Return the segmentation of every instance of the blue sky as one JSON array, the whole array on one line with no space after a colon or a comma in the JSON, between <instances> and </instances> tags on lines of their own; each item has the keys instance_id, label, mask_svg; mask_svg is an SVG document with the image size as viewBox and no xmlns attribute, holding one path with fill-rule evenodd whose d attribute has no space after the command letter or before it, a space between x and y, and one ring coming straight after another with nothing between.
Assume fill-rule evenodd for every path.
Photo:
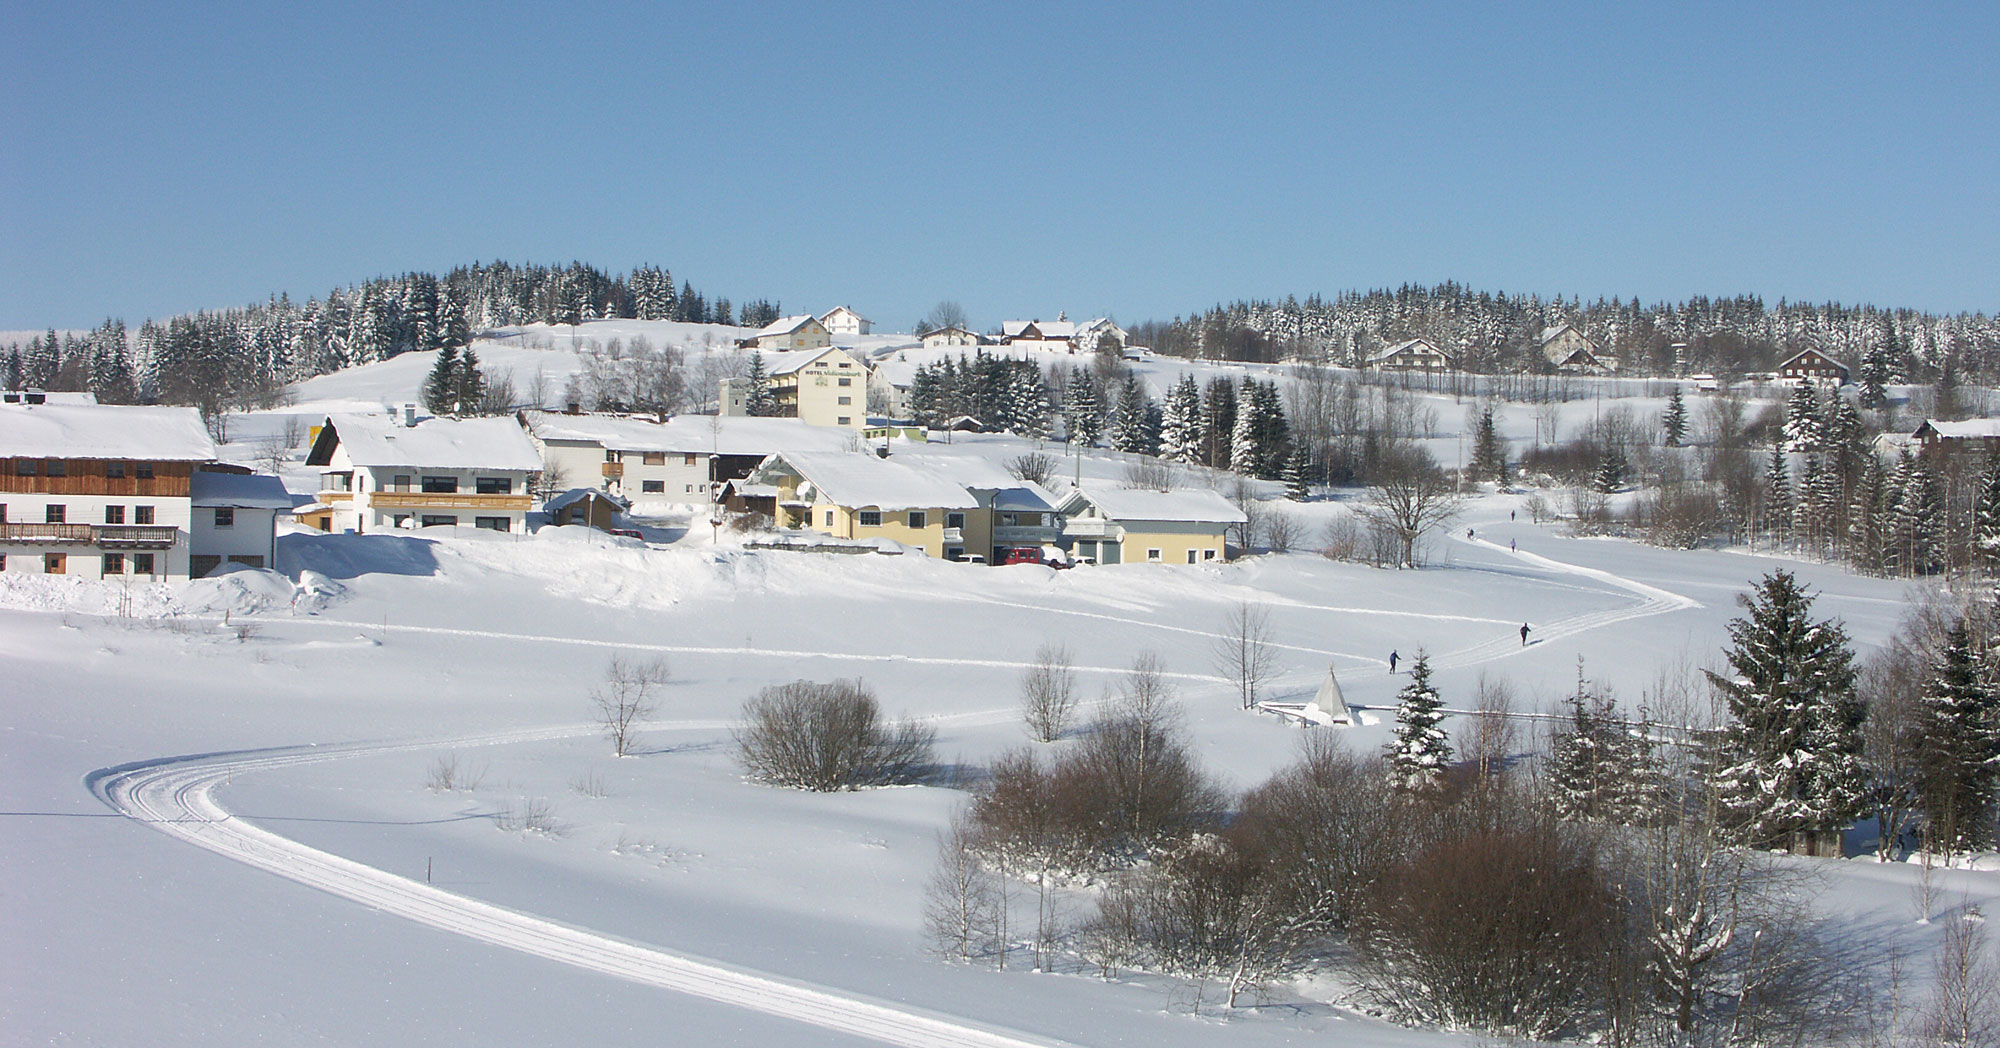
<instances>
[{"instance_id":1,"label":"blue sky","mask_svg":"<svg viewBox=\"0 0 2000 1048\"><path fill-rule=\"evenodd\" d=\"M1739 293L1992 313L2000 303L2000 5L1833 6L1560 4L1040 5L875 4L415 5L37 4L0 0L0 329L68 327L240 304L283 290L301 298L375 275L485 260L664 265L712 296L777 298L791 311L849 303L888 327L905 327L940 299L957 299L982 328L1012 316L1171 317L1225 300L1455 280L1482 289L1653 299Z\"/></svg>"}]
</instances>

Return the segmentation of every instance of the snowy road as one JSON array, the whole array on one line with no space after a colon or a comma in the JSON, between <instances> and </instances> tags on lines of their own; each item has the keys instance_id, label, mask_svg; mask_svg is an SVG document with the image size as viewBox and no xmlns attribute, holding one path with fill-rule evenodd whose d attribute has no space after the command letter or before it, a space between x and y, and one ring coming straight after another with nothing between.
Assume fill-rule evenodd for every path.
<instances>
[{"instance_id":1,"label":"snowy road","mask_svg":"<svg viewBox=\"0 0 2000 1048\"><path fill-rule=\"evenodd\" d=\"M115 811L177 838L251 866L400 917L483 942L611 976L905 1048L1045 1048L1066 1043L1036 1039L664 951L461 896L301 844L232 816L212 796L213 787L241 773L398 751L543 741L597 733L601 728L586 724L415 743L320 746L165 758L94 771L85 779L92 792Z\"/></svg>"}]
</instances>

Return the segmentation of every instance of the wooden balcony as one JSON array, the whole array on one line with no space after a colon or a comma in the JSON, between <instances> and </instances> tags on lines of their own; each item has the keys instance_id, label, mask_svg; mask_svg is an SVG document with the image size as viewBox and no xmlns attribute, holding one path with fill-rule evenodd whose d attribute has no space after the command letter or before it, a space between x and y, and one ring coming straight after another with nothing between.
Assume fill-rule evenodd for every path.
<instances>
[{"instance_id":1,"label":"wooden balcony","mask_svg":"<svg viewBox=\"0 0 2000 1048\"><path fill-rule=\"evenodd\" d=\"M624 471L624 462L603 462L600 474L605 478L615 479L622 478Z\"/></svg>"},{"instance_id":2,"label":"wooden balcony","mask_svg":"<svg viewBox=\"0 0 2000 1048\"><path fill-rule=\"evenodd\" d=\"M0 541L42 544L66 543L88 544L93 541L92 526L87 524L51 523L9 523L0 526Z\"/></svg>"},{"instance_id":3,"label":"wooden balcony","mask_svg":"<svg viewBox=\"0 0 2000 1048\"><path fill-rule=\"evenodd\" d=\"M380 509L424 509L483 510L497 512L528 511L532 506L532 497L526 494L484 494L470 493L374 492L369 497L370 506Z\"/></svg>"},{"instance_id":4,"label":"wooden balcony","mask_svg":"<svg viewBox=\"0 0 2000 1048\"><path fill-rule=\"evenodd\" d=\"M177 540L178 529L170 526L146 526L106 525L96 527L96 543L103 549L172 549Z\"/></svg>"}]
</instances>

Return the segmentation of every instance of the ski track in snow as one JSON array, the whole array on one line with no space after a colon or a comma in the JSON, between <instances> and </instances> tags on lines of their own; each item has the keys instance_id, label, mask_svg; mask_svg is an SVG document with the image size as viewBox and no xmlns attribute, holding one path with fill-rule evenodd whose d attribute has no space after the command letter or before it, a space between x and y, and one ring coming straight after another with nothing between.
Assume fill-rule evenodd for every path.
<instances>
[{"instance_id":1,"label":"ski track in snow","mask_svg":"<svg viewBox=\"0 0 2000 1048\"><path fill-rule=\"evenodd\" d=\"M1531 635L1537 643L1569 637L1586 631L1634 619L1701 607L1700 601L1600 569L1589 568L1510 548L1508 554L1528 564L1554 572L1588 578L1634 594L1640 598L1637 604L1625 608L1591 612L1532 627ZM1446 654L1434 663L1435 668L1448 669L1477 665L1518 654L1529 649L1529 645L1519 643L1518 634L1510 631L1506 636ZM1498 544L1482 539L1458 539L1453 540L1500 551Z\"/></svg>"},{"instance_id":2,"label":"ski track in snow","mask_svg":"<svg viewBox=\"0 0 2000 1048\"><path fill-rule=\"evenodd\" d=\"M1036 1038L661 950L462 896L299 843L232 816L213 798L212 787L238 773L440 746L477 746L554 740L598 733L599 725L583 724L407 743L331 745L163 758L97 770L85 778L90 790L114 811L206 850L386 913L468 938L610 976L904 1048L1054 1048L1070 1043ZM656 723L654 727L699 727L705 722Z\"/></svg>"}]
</instances>

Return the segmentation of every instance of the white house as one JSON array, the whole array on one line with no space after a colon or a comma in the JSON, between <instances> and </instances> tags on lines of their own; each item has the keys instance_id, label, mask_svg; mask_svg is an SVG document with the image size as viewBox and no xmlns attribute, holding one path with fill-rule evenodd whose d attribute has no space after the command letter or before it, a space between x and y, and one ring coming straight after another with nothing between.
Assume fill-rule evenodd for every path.
<instances>
[{"instance_id":1,"label":"white house","mask_svg":"<svg viewBox=\"0 0 2000 1048\"><path fill-rule=\"evenodd\" d=\"M1396 344L1378 352L1369 358L1368 366L1382 370L1407 371L1438 371L1449 370L1452 366L1451 358L1427 339L1413 338Z\"/></svg>"},{"instance_id":2,"label":"white house","mask_svg":"<svg viewBox=\"0 0 2000 1048\"><path fill-rule=\"evenodd\" d=\"M1538 338L1538 345L1545 359L1559 371L1600 373L1615 370L1615 363L1603 357L1594 341L1568 322L1562 322L1543 329Z\"/></svg>"},{"instance_id":3,"label":"white house","mask_svg":"<svg viewBox=\"0 0 2000 1048\"><path fill-rule=\"evenodd\" d=\"M0 570L100 578L186 579L192 551L190 488L198 465L215 459L216 450L198 414L193 408L104 406L82 403L37 403L24 396L20 403L0 403Z\"/></svg>"},{"instance_id":4,"label":"white house","mask_svg":"<svg viewBox=\"0 0 2000 1048\"><path fill-rule=\"evenodd\" d=\"M275 527L278 515L291 513L294 501L278 477L220 469L198 469L191 478L191 577L201 578L225 562L259 568L275 568Z\"/></svg>"},{"instance_id":5,"label":"white house","mask_svg":"<svg viewBox=\"0 0 2000 1048\"><path fill-rule=\"evenodd\" d=\"M1129 334L1107 317L1098 317L1076 325L1070 340L1078 350L1086 352L1095 352L1101 339L1114 338L1121 348L1129 345Z\"/></svg>"},{"instance_id":6,"label":"white house","mask_svg":"<svg viewBox=\"0 0 2000 1048\"><path fill-rule=\"evenodd\" d=\"M984 341L980 335L963 327L957 326L948 326L927 332L921 336L921 345L926 349L968 348L982 345Z\"/></svg>"},{"instance_id":7,"label":"white house","mask_svg":"<svg viewBox=\"0 0 2000 1048\"><path fill-rule=\"evenodd\" d=\"M766 369L766 383L775 417L797 418L810 425L859 430L865 426L869 368L863 358L843 347L823 346L817 349L778 353L763 353L761 357ZM748 414L748 379L732 378L721 380L722 414L729 417Z\"/></svg>"},{"instance_id":8,"label":"white house","mask_svg":"<svg viewBox=\"0 0 2000 1048\"><path fill-rule=\"evenodd\" d=\"M1069 352L1075 348L1076 325L1063 318L1056 321L1026 320L1011 320L1002 322L1002 342L1023 349L1036 349L1054 352Z\"/></svg>"},{"instance_id":9,"label":"white house","mask_svg":"<svg viewBox=\"0 0 2000 1048\"><path fill-rule=\"evenodd\" d=\"M785 450L845 451L853 434L839 429L809 426L799 419L680 415L661 422L651 418L593 414L536 413L530 417L529 432L542 456L546 474L561 488L596 488L622 498L659 502L708 503L725 482L745 476L768 455Z\"/></svg>"},{"instance_id":10,"label":"white house","mask_svg":"<svg viewBox=\"0 0 2000 1048\"><path fill-rule=\"evenodd\" d=\"M858 336L871 334L872 322L848 306L842 305L829 311L818 318L821 325L832 335Z\"/></svg>"},{"instance_id":11,"label":"white house","mask_svg":"<svg viewBox=\"0 0 2000 1048\"><path fill-rule=\"evenodd\" d=\"M330 415L315 436L306 464L321 467L321 488L315 505L301 514L303 520L329 531L371 532L400 528L455 526L521 533L532 501L528 488L543 464L532 440L512 418L415 419L413 410L400 420L392 416Z\"/></svg>"},{"instance_id":12,"label":"white house","mask_svg":"<svg viewBox=\"0 0 2000 1048\"><path fill-rule=\"evenodd\" d=\"M742 348L773 352L800 351L821 349L831 345L831 332L816 316L806 314L781 318L737 343Z\"/></svg>"}]
</instances>

